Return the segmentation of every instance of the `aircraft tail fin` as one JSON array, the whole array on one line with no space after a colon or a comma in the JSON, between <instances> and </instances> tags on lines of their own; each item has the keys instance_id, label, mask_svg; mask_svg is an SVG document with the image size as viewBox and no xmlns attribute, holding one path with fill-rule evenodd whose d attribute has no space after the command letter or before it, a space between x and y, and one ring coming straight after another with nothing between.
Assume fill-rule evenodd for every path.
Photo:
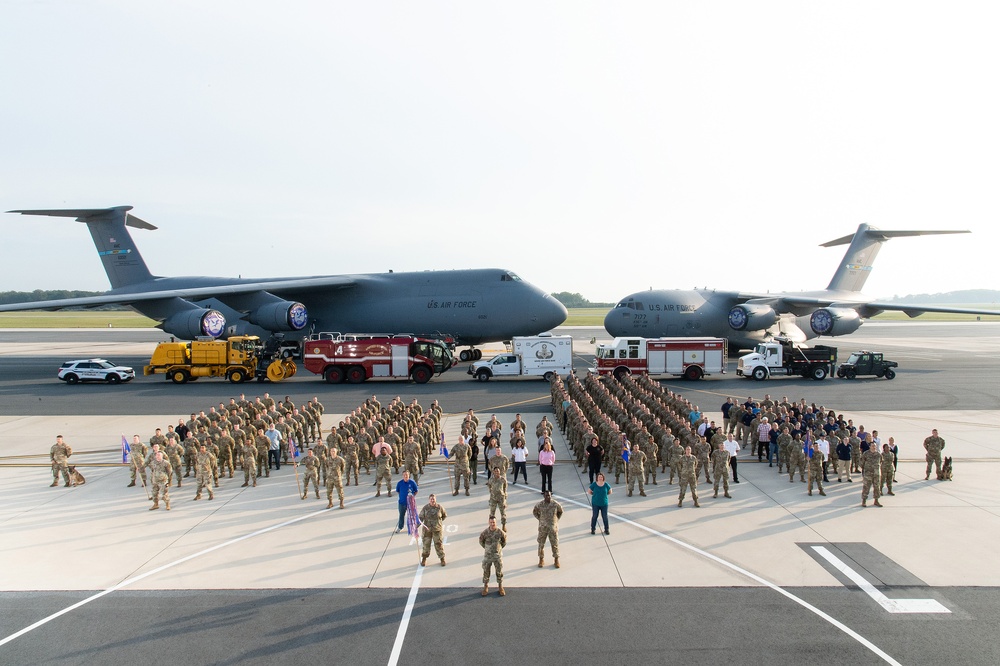
<instances>
[{"instance_id":1,"label":"aircraft tail fin","mask_svg":"<svg viewBox=\"0 0 1000 666\"><path fill-rule=\"evenodd\" d=\"M894 237L901 237L963 233L971 233L966 230L916 230L884 231L862 223L854 234L821 244L822 247L831 247L851 243L841 264L835 273L827 289L831 290L860 292L869 276L875 259L882 244Z\"/></svg>"},{"instance_id":2,"label":"aircraft tail fin","mask_svg":"<svg viewBox=\"0 0 1000 666\"><path fill-rule=\"evenodd\" d=\"M136 217L128 212L133 206L118 206L113 208L95 209L13 210L8 212L29 215L64 217L71 217L87 225L110 282L113 289L147 281L153 278L126 228L131 227L152 230L156 227Z\"/></svg>"}]
</instances>

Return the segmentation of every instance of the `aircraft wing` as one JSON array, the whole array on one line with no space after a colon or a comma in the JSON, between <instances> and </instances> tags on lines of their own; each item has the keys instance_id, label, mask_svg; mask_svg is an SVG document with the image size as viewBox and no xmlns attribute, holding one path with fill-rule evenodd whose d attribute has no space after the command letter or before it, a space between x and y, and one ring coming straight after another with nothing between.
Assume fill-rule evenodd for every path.
<instances>
[{"instance_id":1,"label":"aircraft wing","mask_svg":"<svg viewBox=\"0 0 1000 666\"><path fill-rule=\"evenodd\" d=\"M981 309L901 303L894 303L871 301L860 299L856 301L844 299L826 298L815 296L782 295L774 297L775 309L781 311L779 307L799 315L806 314L812 309L818 307L839 307L855 309L864 318L872 317L884 311L894 311L903 312L911 318L927 313L969 314L973 315L1000 316L1000 309Z\"/></svg>"},{"instance_id":2,"label":"aircraft wing","mask_svg":"<svg viewBox=\"0 0 1000 666\"><path fill-rule=\"evenodd\" d=\"M0 312L35 310L57 310L77 307L90 308L114 304L130 305L136 303L176 298L195 301L210 298L215 298L224 302L227 296L258 292L266 292L276 295L292 292L296 294L306 291L353 288L356 284L354 278L343 276L327 276L323 277L295 278L284 280L273 280L175 288L154 289L129 293L119 292L109 292L100 296L73 298L0 305Z\"/></svg>"}]
</instances>

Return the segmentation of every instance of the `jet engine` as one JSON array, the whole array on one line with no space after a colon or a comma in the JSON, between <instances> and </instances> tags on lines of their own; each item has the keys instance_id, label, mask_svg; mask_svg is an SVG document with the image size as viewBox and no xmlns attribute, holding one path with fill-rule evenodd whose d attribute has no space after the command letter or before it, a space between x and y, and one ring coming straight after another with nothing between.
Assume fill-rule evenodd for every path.
<instances>
[{"instance_id":1,"label":"jet engine","mask_svg":"<svg viewBox=\"0 0 1000 666\"><path fill-rule=\"evenodd\" d=\"M762 304L743 304L733 307L729 312L728 321L731 328L738 331L748 330L753 331L767 329L777 322L778 315L771 306Z\"/></svg>"},{"instance_id":2,"label":"jet engine","mask_svg":"<svg viewBox=\"0 0 1000 666\"><path fill-rule=\"evenodd\" d=\"M281 300L262 305L249 313L248 320L252 323L270 331L297 331L303 329L308 323L308 313L306 307L301 303Z\"/></svg>"},{"instance_id":3,"label":"jet engine","mask_svg":"<svg viewBox=\"0 0 1000 666\"><path fill-rule=\"evenodd\" d=\"M857 311L851 308L843 308L829 307L815 310L810 317L810 328L819 336L837 336L849 334L857 330L862 325L862 320Z\"/></svg>"},{"instance_id":4,"label":"jet engine","mask_svg":"<svg viewBox=\"0 0 1000 666\"><path fill-rule=\"evenodd\" d=\"M193 308L172 314L164 320L161 326L162 330L183 340L191 340L201 336L219 337L225 331L226 320L223 314L217 310L193 307Z\"/></svg>"}]
</instances>

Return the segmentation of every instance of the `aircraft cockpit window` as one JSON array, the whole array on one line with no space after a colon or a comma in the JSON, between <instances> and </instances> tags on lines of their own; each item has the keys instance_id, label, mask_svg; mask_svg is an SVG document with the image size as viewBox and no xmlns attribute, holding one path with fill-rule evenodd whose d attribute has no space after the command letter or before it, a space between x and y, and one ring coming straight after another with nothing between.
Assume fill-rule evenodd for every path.
<instances>
[{"instance_id":1,"label":"aircraft cockpit window","mask_svg":"<svg viewBox=\"0 0 1000 666\"><path fill-rule=\"evenodd\" d=\"M644 304L641 302L635 302L634 307L635 311L644 311Z\"/></svg>"},{"instance_id":2,"label":"aircraft cockpit window","mask_svg":"<svg viewBox=\"0 0 1000 666\"><path fill-rule=\"evenodd\" d=\"M514 273L510 272L505 272L501 277L501 281L507 281L518 282L522 281L521 278Z\"/></svg>"}]
</instances>

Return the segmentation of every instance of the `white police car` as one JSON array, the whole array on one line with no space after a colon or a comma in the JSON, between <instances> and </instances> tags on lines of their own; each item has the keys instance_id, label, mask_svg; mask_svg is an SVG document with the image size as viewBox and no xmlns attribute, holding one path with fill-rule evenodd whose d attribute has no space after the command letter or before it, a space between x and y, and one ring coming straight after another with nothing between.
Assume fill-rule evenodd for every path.
<instances>
[{"instance_id":1,"label":"white police car","mask_svg":"<svg viewBox=\"0 0 1000 666\"><path fill-rule=\"evenodd\" d=\"M60 367L57 375L59 379L70 384L87 381L100 381L115 384L130 381L136 376L133 368L117 365L105 359L94 358L66 362Z\"/></svg>"}]
</instances>

